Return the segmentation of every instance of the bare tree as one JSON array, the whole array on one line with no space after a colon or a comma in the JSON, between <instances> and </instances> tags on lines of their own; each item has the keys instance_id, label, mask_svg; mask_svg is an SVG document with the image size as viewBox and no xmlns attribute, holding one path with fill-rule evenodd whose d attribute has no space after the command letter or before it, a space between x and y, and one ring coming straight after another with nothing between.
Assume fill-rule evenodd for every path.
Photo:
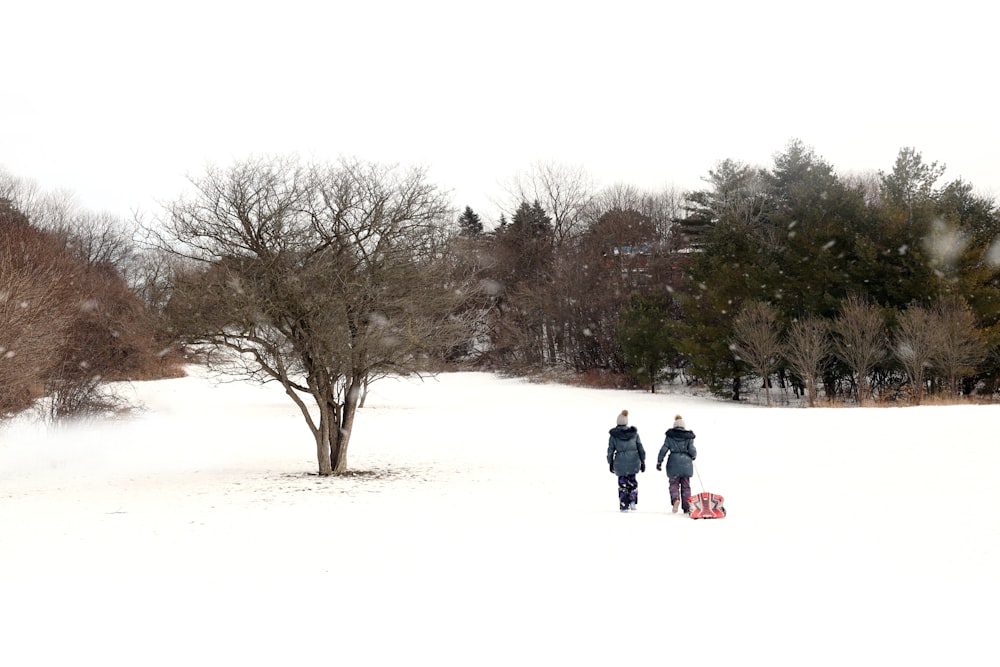
<instances>
[{"instance_id":1,"label":"bare tree","mask_svg":"<svg viewBox=\"0 0 1000 667\"><path fill-rule=\"evenodd\" d=\"M818 381L827 364L832 347L829 335L829 327L825 319L815 317L810 317L795 322L790 326L784 350L784 358L793 372L804 382L809 406L815 408L816 402Z\"/></svg>"},{"instance_id":2,"label":"bare tree","mask_svg":"<svg viewBox=\"0 0 1000 667\"><path fill-rule=\"evenodd\" d=\"M33 226L42 229L55 229L63 225L78 212L78 207L75 196L71 191L64 189L45 191L34 180L15 176L0 166L0 199L8 201L11 207L25 216Z\"/></svg>"},{"instance_id":3,"label":"bare tree","mask_svg":"<svg viewBox=\"0 0 1000 667\"><path fill-rule=\"evenodd\" d=\"M650 218L657 227L659 239L668 239L670 243L670 250L676 250L682 245L676 233L677 222L684 214L685 193L676 187L668 186L660 190L647 192L643 198L642 205L639 210Z\"/></svg>"},{"instance_id":4,"label":"bare tree","mask_svg":"<svg viewBox=\"0 0 1000 667\"><path fill-rule=\"evenodd\" d=\"M607 213L615 210L634 211L649 219L655 227L655 232L645 242L662 241L669 238L677 220L684 214L685 194L672 186L656 191L640 189L626 183L616 183L601 190L592 200L588 216L590 226L594 225Z\"/></svg>"},{"instance_id":5,"label":"bare tree","mask_svg":"<svg viewBox=\"0 0 1000 667\"><path fill-rule=\"evenodd\" d=\"M926 374L930 367L936 350L941 346L941 335L936 318L930 310L917 304L911 304L906 310L900 313L894 337L893 354L902 366L911 386L911 401L917 405L921 404L924 395Z\"/></svg>"},{"instance_id":6,"label":"bare tree","mask_svg":"<svg viewBox=\"0 0 1000 667\"><path fill-rule=\"evenodd\" d=\"M577 167L552 163L539 162L532 165L527 173L517 175L507 188L512 204L508 212L512 217L517 207L523 202L538 202L551 218L553 227L553 242L557 247L579 231L594 195L595 187L593 180L582 167Z\"/></svg>"},{"instance_id":7,"label":"bare tree","mask_svg":"<svg viewBox=\"0 0 1000 667\"><path fill-rule=\"evenodd\" d=\"M4 168L0 166L0 201L6 202L6 209L16 211L30 220L32 212L36 207L43 196L41 189L35 181L19 177L12 174Z\"/></svg>"},{"instance_id":8,"label":"bare tree","mask_svg":"<svg viewBox=\"0 0 1000 667\"><path fill-rule=\"evenodd\" d=\"M778 323L775 308L763 302L751 302L742 308L733 323L733 339L731 345L732 350L752 367L762 378L767 405L771 406L770 387L770 376L777 369L781 356L780 327Z\"/></svg>"},{"instance_id":9,"label":"bare tree","mask_svg":"<svg viewBox=\"0 0 1000 667\"><path fill-rule=\"evenodd\" d=\"M624 182L616 182L602 189L591 199L592 215L595 220L602 214L608 211L617 209L622 210L641 210L646 194L640 188Z\"/></svg>"},{"instance_id":10,"label":"bare tree","mask_svg":"<svg viewBox=\"0 0 1000 667\"><path fill-rule=\"evenodd\" d=\"M861 194L864 201L868 206L875 207L881 205L883 201L881 177L877 170L864 170L849 172L840 175L840 179L846 188L853 190Z\"/></svg>"},{"instance_id":11,"label":"bare tree","mask_svg":"<svg viewBox=\"0 0 1000 667\"><path fill-rule=\"evenodd\" d=\"M64 239L68 249L83 262L93 266L105 265L113 267L125 277L136 249L134 241L135 231L131 224L110 213L95 213L87 211L72 216L48 227Z\"/></svg>"},{"instance_id":12,"label":"bare tree","mask_svg":"<svg viewBox=\"0 0 1000 667\"><path fill-rule=\"evenodd\" d=\"M945 377L949 391L956 396L959 392L959 383L962 377L973 374L976 366L986 358L988 348L981 333L976 327L975 316L968 304L959 296L944 296L939 299L934 308L936 326L940 334L940 338L932 356L934 363Z\"/></svg>"},{"instance_id":13,"label":"bare tree","mask_svg":"<svg viewBox=\"0 0 1000 667\"><path fill-rule=\"evenodd\" d=\"M347 472L347 453L358 403L366 383L387 373L420 372L426 355L450 348L468 335L459 305L471 294L467 285L452 283L440 260L446 246L441 232L450 216L444 195L425 180L425 172L344 160L336 164L303 166L295 157L245 160L224 171L210 168L204 177L192 180L197 194L172 205L165 240L173 250L199 261L205 267L178 280L168 311L187 340L203 342L220 353L209 357L215 368L262 381L277 381L300 410L314 438L320 475Z\"/></svg>"},{"instance_id":14,"label":"bare tree","mask_svg":"<svg viewBox=\"0 0 1000 667\"><path fill-rule=\"evenodd\" d=\"M835 354L848 365L856 377L857 401L862 405L871 398L871 388L869 376L874 366L886 357L885 328L883 317L877 308L862 297L852 295L845 300L840 314L833 323Z\"/></svg>"}]
</instances>

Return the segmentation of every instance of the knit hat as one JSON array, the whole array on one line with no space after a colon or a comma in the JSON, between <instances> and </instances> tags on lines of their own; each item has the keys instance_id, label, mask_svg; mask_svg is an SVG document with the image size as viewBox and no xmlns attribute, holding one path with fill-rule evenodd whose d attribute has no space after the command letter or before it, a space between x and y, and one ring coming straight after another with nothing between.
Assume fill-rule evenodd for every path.
<instances>
[{"instance_id":1,"label":"knit hat","mask_svg":"<svg viewBox=\"0 0 1000 667\"><path fill-rule=\"evenodd\" d=\"M686 425L681 415L675 415L675 420L673 424L673 428L686 429Z\"/></svg>"},{"instance_id":2,"label":"knit hat","mask_svg":"<svg viewBox=\"0 0 1000 667\"><path fill-rule=\"evenodd\" d=\"M628 409L623 409L617 418L617 426L626 426L628 422Z\"/></svg>"}]
</instances>

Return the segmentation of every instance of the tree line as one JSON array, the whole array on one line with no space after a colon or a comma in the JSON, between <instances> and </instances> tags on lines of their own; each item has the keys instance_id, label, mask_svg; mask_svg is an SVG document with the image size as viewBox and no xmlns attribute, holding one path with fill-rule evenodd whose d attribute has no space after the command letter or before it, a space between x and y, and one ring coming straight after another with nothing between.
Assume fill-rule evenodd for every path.
<instances>
[{"instance_id":1,"label":"tree line","mask_svg":"<svg viewBox=\"0 0 1000 667\"><path fill-rule=\"evenodd\" d=\"M650 193L619 185L594 193L577 186L576 174L542 169L514 193L522 201L509 221L503 217L493 232L482 232L470 208L460 217L462 253L499 287L482 307L490 313L478 359L492 368L510 369L565 366L579 373L599 373L651 389L676 379L705 385L718 396L740 400L761 389L769 403L774 385L815 404L818 396L838 401L896 400L918 402L928 394L995 396L1000 368L1000 218L995 201L961 180L938 184L945 168L911 148L901 149L891 171L842 175L797 139L776 154L770 168L724 159L705 177L703 190Z\"/></svg>"},{"instance_id":2,"label":"tree line","mask_svg":"<svg viewBox=\"0 0 1000 667\"><path fill-rule=\"evenodd\" d=\"M901 149L891 171L843 177L801 142L791 142L768 170L725 160L706 179L710 187L691 195L683 224L700 251L694 254L688 275L692 285L683 298L685 327L690 329L680 348L693 373L722 394L737 398L748 377L764 384L820 385L827 397L866 401L871 399L920 401L928 391L956 396L978 394L992 397L997 392L1000 303L1000 222L995 201L961 180L938 184L944 166L927 162L912 148ZM804 330L812 331L818 343L829 342L831 353L821 355L821 374L811 373L787 353L777 355L774 364L761 364L761 354L748 354L747 319L761 313L758 304L770 306L771 334L780 343L801 349Z\"/></svg>"},{"instance_id":3,"label":"tree line","mask_svg":"<svg viewBox=\"0 0 1000 667\"><path fill-rule=\"evenodd\" d=\"M1000 218L995 201L961 180L940 184L945 168L904 147L890 171L842 175L797 139L784 147L767 168L726 158L708 172L699 191L644 190L622 183L599 189L583 169L540 163L512 179L493 225L470 207L454 211L447 192L428 182L425 171L344 159L330 163L305 163L293 156L247 159L192 179L192 189L147 223L113 221L36 197L26 183L0 171L0 327L0 376L20 399L4 398L7 413L42 395L56 395L69 370L92 384L92 397L104 380L147 373L184 346L221 371L279 383L301 411L315 440L320 473L343 473L354 416L371 382L385 376L468 366L510 373L569 372L605 386L657 388L674 381L703 385L719 396L740 401L759 390L770 403L775 386L808 401L923 400L928 393L995 397L1000 369ZM47 339L37 321L54 324Z\"/></svg>"}]
</instances>

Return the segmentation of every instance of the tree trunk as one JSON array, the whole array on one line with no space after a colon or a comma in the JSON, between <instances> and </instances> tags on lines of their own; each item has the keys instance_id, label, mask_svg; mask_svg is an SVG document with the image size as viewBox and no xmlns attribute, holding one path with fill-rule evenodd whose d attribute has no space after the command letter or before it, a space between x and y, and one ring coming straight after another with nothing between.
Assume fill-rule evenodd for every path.
<instances>
[{"instance_id":1,"label":"tree trunk","mask_svg":"<svg viewBox=\"0 0 1000 667\"><path fill-rule=\"evenodd\" d=\"M556 324L553 319L550 318L546 327L546 344L548 349L549 363L552 364L557 364Z\"/></svg>"},{"instance_id":2,"label":"tree trunk","mask_svg":"<svg viewBox=\"0 0 1000 667\"><path fill-rule=\"evenodd\" d=\"M339 427L332 435L335 444L332 457L334 475L347 473L347 452L357 408L359 397L359 392L352 389L347 392L342 411Z\"/></svg>"},{"instance_id":3,"label":"tree trunk","mask_svg":"<svg viewBox=\"0 0 1000 667\"><path fill-rule=\"evenodd\" d=\"M317 448L317 457L319 469L320 476L328 476L334 473L331 458L332 445L331 434L331 426L336 424L336 420L330 407L321 401L319 402L320 416L320 423L318 428L315 433Z\"/></svg>"},{"instance_id":4,"label":"tree trunk","mask_svg":"<svg viewBox=\"0 0 1000 667\"><path fill-rule=\"evenodd\" d=\"M859 374L857 386L858 398L858 406L865 406L870 393L869 384L864 376L860 372Z\"/></svg>"},{"instance_id":5,"label":"tree trunk","mask_svg":"<svg viewBox=\"0 0 1000 667\"><path fill-rule=\"evenodd\" d=\"M360 396L360 400L358 406L360 408L364 408L368 392L369 383L368 379L362 382L362 388Z\"/></svg>"}]
</instances>

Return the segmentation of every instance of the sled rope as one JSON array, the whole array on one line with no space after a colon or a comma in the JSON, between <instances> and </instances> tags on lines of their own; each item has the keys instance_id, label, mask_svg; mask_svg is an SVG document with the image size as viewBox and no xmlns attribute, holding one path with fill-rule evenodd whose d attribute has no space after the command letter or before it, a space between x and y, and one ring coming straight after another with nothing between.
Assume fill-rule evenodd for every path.
<instances>
[{"instance_id":1,"label":"sled rope","mask_svg":"<svg viewBox=\"0 0 1000 667\"><path fill-rule=\"evenodd\" d=\"M701 487L701 490L704 494L705 488L703 482L700 476L700 472L697 467L694 461L692 459L692 465L698 478L699 483Z\"/></svg>"}]
</instances>

